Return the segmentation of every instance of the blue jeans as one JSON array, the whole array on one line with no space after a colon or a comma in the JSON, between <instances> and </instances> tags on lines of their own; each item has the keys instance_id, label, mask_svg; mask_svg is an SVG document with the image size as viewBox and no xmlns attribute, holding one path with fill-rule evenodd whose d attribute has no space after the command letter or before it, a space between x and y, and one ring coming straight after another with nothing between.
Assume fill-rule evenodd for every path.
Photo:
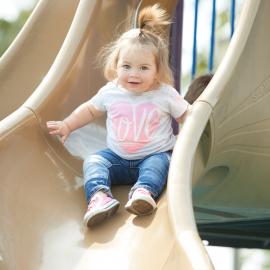
<instances>
[{"instance_id":1,"label":"blue jeans","mask_svg":"<svg viewBox=\"0 0 270 270\"><path fill-rule=\"evenodd\" d=\"M171 151L153 154L149 155L142 159L136 160L127 160L122 158L109 149L105 149L94 154L85 159L83 166L84 176L84 184L87 202L89 202L93 194L100 190L110 194L111 196L111 190L110 192L111 185L133 185L129 194L130 198L135 189L142 187L146 189L150 192L154 199L158 198L162 192L166 184L171 156Z\"/></svg>"}]
</instances>

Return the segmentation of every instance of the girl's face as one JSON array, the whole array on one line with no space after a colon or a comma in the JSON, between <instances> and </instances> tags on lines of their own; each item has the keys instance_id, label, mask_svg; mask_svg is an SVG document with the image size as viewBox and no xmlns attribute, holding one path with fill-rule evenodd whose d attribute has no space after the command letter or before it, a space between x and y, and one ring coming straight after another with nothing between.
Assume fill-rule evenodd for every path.
<instances>
[{"instance_id":1,"label":"girl's face","mask_svg":"<svg viewBox=\"0 0 270 270\"><path fill-rule=\"evenodd\" d=\"M157 88L158 84L158 75L155 57L153 53L150 48L143 48L135 45L133 46L127 46L127 48L122 48L120 51L117 66L117 75L118 83L125 89L130 91L139 93L153 90Z\"/></svg>"}]
</instances>

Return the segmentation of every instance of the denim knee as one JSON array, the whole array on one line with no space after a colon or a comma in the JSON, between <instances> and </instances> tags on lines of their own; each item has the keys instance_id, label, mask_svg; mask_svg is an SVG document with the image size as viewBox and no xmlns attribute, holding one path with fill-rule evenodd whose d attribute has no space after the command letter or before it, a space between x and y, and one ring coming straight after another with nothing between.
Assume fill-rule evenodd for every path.
<instances>
[{"instance_id":1,"label":"denim knee","mask_svg":"<svg viewBox=\"0 0 270 270\"><path fill-rule=\"evenodd\" d=\"M89 201L93 194L100 190L104 190L105 192L110 193L110 188L109 169L112 165L108 160L101 155L97 154L95 154L90 156L84 161L83 165L84 181L84 185L86 196L87 201Z\"/></svg>"},{"instance_id":2,"label":"denim knee","mask_svg":"<svg viewBox=\"0 0 270 270\"><path fill-rule=\"evenodd\" d=\"M163 191L167 181L169 166L171 157L171 153L167 152L163 152L161 153L155 154L148 157L143 160L140 165L140 171L138 180L131 190L131 194L136 189L139 187L143 187L150 191L154 198L157 199Z\"/></svg>"}]
</instances>

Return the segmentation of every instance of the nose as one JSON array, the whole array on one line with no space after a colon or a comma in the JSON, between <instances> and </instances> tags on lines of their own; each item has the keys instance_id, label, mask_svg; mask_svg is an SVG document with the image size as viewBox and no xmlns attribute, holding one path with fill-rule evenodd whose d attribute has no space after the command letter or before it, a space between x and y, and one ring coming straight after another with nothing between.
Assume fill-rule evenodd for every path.
<instances>
[{"instance_id":1,"label":"nose","mask_svg":"<svg viewBox=\"0 0 270 270\"><path fill-rule=\"evenodd\" d=\"M136 68L132 68L131 70L130 68L129 76L133 77L137 77L139 73L137 69Z\"/></svg>"}]
</instances>

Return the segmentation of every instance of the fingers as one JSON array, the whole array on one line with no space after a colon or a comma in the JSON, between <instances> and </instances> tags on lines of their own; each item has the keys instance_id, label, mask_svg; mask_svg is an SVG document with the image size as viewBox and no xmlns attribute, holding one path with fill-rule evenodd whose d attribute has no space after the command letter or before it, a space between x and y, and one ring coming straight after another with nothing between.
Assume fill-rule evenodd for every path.
<instances>
[{"instance_id":1,"label":"fingers","mask_svg":"<svg viewBox=\"0 0 270 270\"><path fill-rule=\"evenodd\" d=\"M58 129L54 130L50 130L49 133L51 135L61 135L61 131Z\"/></svg>"},{"instance_id":2,"label":"fingers","mask_svg":"<svg viewBox=\"0 0 270 270\"><path fill-rule=\"evenodd\" d=\"M45 124L47 124L47 128L52 129L59 128L61 126L62 122L60 121L49 121Z\"/></svg>"},{"instance_id":3,"label":"fingers","mask_svg":"<svg viewBox=\"0 0 270 270\"><path fill-rule=\"evenodd\" d=\"M62 122L60 121L49 121L45 124L47 124L47 128L49 129L49 134L53 135L57 135L61 134Z\"/></svg>"},{"instance_id":4,"label":"fingers","mask_svg":"<svg viewBox=\"0 0 270 270\"><path fill-rule=\"evenodd\" d=\"M67 139L67 135L65 135L61 137L61 143L64 145L65 140Z\"/></svg>"},{"instance_id":5,"label":"fingers","mask_svg":"<svg viewBox=\"0 0 270 270\"><path fill-rule=\"evenodd\" d=\"M60 135L62 144L64 144L64 143L68 136L70 132L69 131L66 127L63 121L48 121L46 124L50 135Z\"/></svg>"},{"instance_id":6,"label":"fingers","mask_svg":"<svg viewBox=\"0 0 270 270\"><path fill-rule=\"evenodd\" d=\"M49 134L52 135L61 135L61 132L59 128L57 127L48 127L49 131Z\"/></svg>"}]
</instances>

